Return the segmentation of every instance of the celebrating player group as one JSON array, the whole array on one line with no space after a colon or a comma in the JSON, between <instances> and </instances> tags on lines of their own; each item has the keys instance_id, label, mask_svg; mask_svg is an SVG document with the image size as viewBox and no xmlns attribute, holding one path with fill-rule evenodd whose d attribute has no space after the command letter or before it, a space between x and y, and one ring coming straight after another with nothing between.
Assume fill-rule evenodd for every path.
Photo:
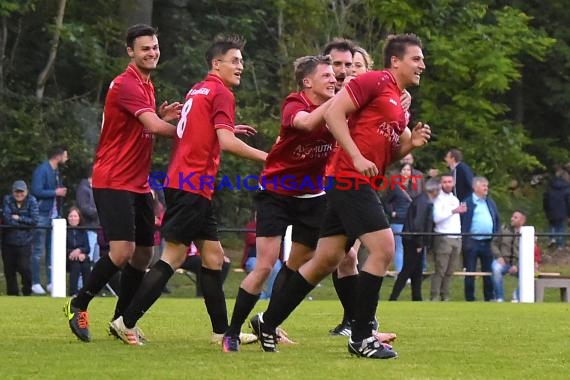
<instances>
[{"instance_id":1,"label":"celebrating player group","mask_svg":"<svg viewBox=\"0 0 570 380\"><path fill-rule=\"evenodd\" d=\"M214 337L219 337L223 353L240 351L240 345L259 340L263 351L274 352L288 339L279 327L317 284L331 273L344 310L343 335L349 335L348 353L365 358L386 359L398 357L392 346L396 334L379 332L376 313L383 278L394 254L394 237L380 199L369 179L383 174L389 165L430 140L430 126L421 122L408 128L411 97L405 88L418 85L425 66L421 40L413 34L389 35L383 46L383 70L371 70L372 63L366 51L349 40L336 39L327 44L322 53L298 58L294 63L293 74L298 88L287 96L282 104L279 136L269 153L253 148L237 136L257 133L253 127L236 123L233 88L239 85L244 68L244 40L238 36L220 36L214 39L205 54L208 70L206 77L190 89L184 102L162 103L157 110L151 74L157 67L160 52L156 28L138 23L127 30L126 49L130 62L125 70L112 81L105 102L103 124L93 169L93 192L101 224L110 245L109 255L98 260L79 293L66 303L64 310L72 332L83 342L91 342L87 310L91 300L117 272L121 271L121 286L114 314L109 325L109 333L131 345L144 345L148 340L136 323L160 296L169 279L185 260L189 246L194 243L201 253L202 265L199 279ZM229 324L221 270L224 258L212 203L213 187L198 186L201 177L215 178L218 173L222 150L264 164L260 177L264 179L255 195L257 257L255 267L241 282ZM166 211L162 222L161 235L166 243L160 259L150 267L154 233L153 199L148 183L154 135L170 137L173 143L165 191ZM291 253L276 278L267 310L252 317L250 322L254 335L242 333L242 326L254 308L263 286L280 254L282 238L288 226L292 226ZM358 272L354 250L361 244L368 250L368 257ZM302 186L308 181L327 181L327 186Z\"/></svg>"}]
</instances>

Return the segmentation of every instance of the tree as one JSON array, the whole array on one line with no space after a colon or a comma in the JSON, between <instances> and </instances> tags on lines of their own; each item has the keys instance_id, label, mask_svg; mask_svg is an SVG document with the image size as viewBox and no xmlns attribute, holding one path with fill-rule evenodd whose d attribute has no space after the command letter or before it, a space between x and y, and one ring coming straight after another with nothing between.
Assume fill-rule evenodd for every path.
<instances>
[{"instance_id":1,"label":"tree","mask_svg":"<svg viewBox=\"0 0 570 380\"><path fill-rule=\"evenodd\" d=\"M20 40L22 28L22 16L29 11L34 9L34 1L5 0L0 3L0 89L0 98L4 90L5 76L12 67L15 53L17 50ZM12 42L9 56L6 55L9 47L10 33L12 29L9 24L12 17L17 18L15 30L15 37Z\"/></svg>"},{"instance_id":2,"label":"tree","mask_svg":"<svg viewBox=\"0 0 570 380\"><path fill-rule=\"evenodd\" d=\"M533 61L523 57L522 77L519 86L518 98L519 102L512 105L514 109L529 132L533 142L530 151L536 155L549 169L552 165L570 162L570 153L567 147L570 142L570 85L570 26L570 10L566 3L558 1L532 1L519 2L522 10L532 17L531 24L536 28L543 31L556 39L555 45L548 52L544 60L539 62Z\"/></svg>"},{"instance_id":3,"label":"tree","mask_svg":"<svg viewBox=\"0 0 570 380\"><path fill-rule=\"evenodd\" d=\"M566 146L557 141L569 139L570 113L568 79L570 11L560 2L488 0L312 0L116 0L66 1L65 22L55 27L52 18L63 1L5 0L0 3L0 150L0 170L5 191L9 179L26 175L43 156L46 146L59 141L72 146L68 183L76 183L91 159L97 142L102 104L109 81L128 63L124 51L124 30L129 23L144 21L159 27L161 60L153 79L157 92L157 100L182 100L189 87L203 78L207 70L203 52L214 36L222 32L243 34L248 41L244 53L246 63L240 87L235 90L237 102L237 121L254 125L261 132L247 141L260 148L269 150L279 130L281 103L286 94L296 89L292 71L292 62L300 56L319 53L326 42L336 36L354 39L370 51L377 62L381 62L382 41L390 33L415 32L423 39L427 66L420 87L413 90L412 120L427 120L439 138L418 154L418 162L426 167L440 162L444 151L453 146L462 148L476 172L490 177L495 197L506 205L510 202L507 186L511 178L522 178L543 165L569 158ZM220 223L239 226L249 218L250 198L242 192L223 191L216 196ZM260 165L227 155L222 160L221 174L231 176L260 173ZM60 35L40 104L31 95L36 90L38 74L46 69L53 48L55 31ZM170 141L158 139L154 163L157 169L164 169L169 161Z\"/></svg>"},{"instance_id":4,"label":"tree","mask_svg":"<svg viewBox=\"0 0 570 380\"><path fill-rule=\"evenodd\" d=\"M59 0L59 3L57 15L55 19L55 27L53 33L53 38L50 43L50 50L49 54L48 59L44 68L40 73L38 77L36 88L36 96L38 100L42 100L44 93L45 86L49 75L50 75L54 67L58 48L60 39L61 29L63 24L63 20L65 12L66 0Z\"/></svg>"}]
</instances>

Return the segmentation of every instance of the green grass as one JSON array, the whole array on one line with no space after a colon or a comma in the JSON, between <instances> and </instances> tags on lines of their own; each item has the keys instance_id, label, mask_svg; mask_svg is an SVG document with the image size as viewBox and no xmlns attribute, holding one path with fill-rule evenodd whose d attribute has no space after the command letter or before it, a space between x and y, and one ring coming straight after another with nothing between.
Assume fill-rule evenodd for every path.
<instances>
[{"instance_id":1,"label":"green grass","mask_svg":"<svg viewBox=\"0 0 570 380\"><path fill-rule=\"evenodd\" d=\"M299 344L281 347L279 354L263 353L257 345L242 346L241 353L223 355L219 346L209 344L210 328L203 301L196 299L162 298L139 323L150 341L146 346L132 348L106 335L107 323L114 306L114 298L95 298L90 308L93 343L81 343L71 335L62 311L64 300L45 297L0 297L0 373L2 379L58 378L91 379L134 379L138 377L148 379L192 378L199 379L350 379L355 378L404 379L567 379L570 368L570 348L569 305L561 303L530 304L382 302L378 314L384 331L394 331L399 335L394 348L401 354L397 360L379 361L353 358L346 352L346 337L329 337L326 331L338 321L340 307L337 301L305 301L283 326ZM256 308L263 311L267 302L260 302Z\"/></svg>"},{"instance_id":2,"label":"green grass","mask_svg":"<svg viewBox=\"0 0 570 380\"><path fill-rule=\"evenodd\" d=\"M325 280L310 294L314 301L305 301L284 326L298 345L281 347L281 353L264 354L257 345L243 346L241 353L228 355L220 352L219 346L209 345L210 325L202 300L194 298L195 285L184 276L177 273L168 284L173 293L163 296L141 321L140 325L152 342L143 347L129 347L107 336L107 322L112 314L115 298L97 297L90 308L93 343L81 343L71 335L62 311L64 300L45 297L0 297L0 379L58 378L109 379L142 377L150 379L188 378L205 379L347 379L366 377L388 379L566 379L570 370L570 304L559 303L559 292L553 288L546 291L544 304L463 303L463 282L461 277L454 277L451 289L452 299L459 302L441 303L411 303L409 286L403 292L399 302L385 302L392 288L394 280L386 277L381 294L381 302L378 314L383 331L394 331L399 335L395 347L401 358L386 362L351 358L346 351L346 337L328 337L327 331L338 323L342 312L330 279ZM244 277L243 273L231 272L225 284L230 314L239 284ZM546 266L542 270L570 275L569 266ZM506 277L505 294L508 298L516 285L515 277ZM481 279L476 280L476 296L481 298L482 288ZM423 285L424 299L429 295L429 279ZM0 295L5 294L3 277L0 271ZM267 303L260 301L255 310L264 310Z\"/></svg>"}]
</instances>

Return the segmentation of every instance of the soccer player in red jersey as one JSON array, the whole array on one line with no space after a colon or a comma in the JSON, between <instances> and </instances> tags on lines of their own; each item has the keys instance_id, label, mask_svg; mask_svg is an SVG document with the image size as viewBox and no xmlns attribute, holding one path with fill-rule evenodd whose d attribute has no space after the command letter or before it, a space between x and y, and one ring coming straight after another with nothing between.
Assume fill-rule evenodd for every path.
<instances>
[{"instance_id":1,"label":"soccer player in red jersey","mask_svg":"<svg viewBox=\"0 0 570 380\"><path fill-rule=\"evenodd\" d=\"M329 330L330 335L336 335L351 336L351 321L353 317L356 284L358 280L357 255L361 243L357 239L355 243L346 253L346 256L340 263L336 271L332 272L332 277L335 290L343 307L343 319L337 326ZM345 64L340 64L334 65L336 75L344 78L343 86L357 76L372 70L373 62L367 51L359 46L354 46L352 42L348 40L343 40L335 39L325 47L325 51L329 51L334 62L345 62ZM378 321L374 318L375 333L381 341L390 342L396 338L396 335L392 333L379 333L376 331L378 326ZM403 108L408 116L408 110L411 103L411 95L405 90L403 90L400 99ZM350 47L354 53L353 56L352 64L348 65L349 73L345 72L347 66L348 58L345 51ZM327 166L327 176L331 175L334 168L334 163L332 159ZM335 150L339 147L337 143Z\"/></svg>"},{"instance_id":2,"label":"soccer player in red jersey","mask_svg":"<svg viewBox=\"0 0 570 380\"><path fill-rule=\"evenodd\" d=\"M130 62L125 71L111 82L105 103L100 141L97 148L93 171L93 192L101 224L110 243L110 253L96 263L83 288L64 307L72 332L80 339L87 342L91 340L88 325L87 308L91 300L105 285L117 271L122 270L120 295L116 304L115 317L128 305L141 282L152 255L154 228L154 218L151 192L147 181L150 169L154 134L173 137L176 127L168 122L179 117L181 104L164 102L156 114L155 91L149 76L158 64L160 53L156 29L148 25L139 24L129 27L126 36L126 47Z\"/></svg>"},{"instance_id":3,"label":"soccer player in red jersey","mask_svg":"<svg viewBox=\"0 0 570 380\"><path fill-rule=\"evenodd\" d=\"M278 275L272 292L279 292L289 273L293 273L313 255L319 235L319 229L326 206L326 200L323 183L325 166L333 149L334 139L324 122L323 115L335 92L336 81L329 56L306 56L296 60L294 64L296 81L301 91L288 94L281 108L281 127L278 142L272 147L261 174L260 189L254 199L257 212L256 240L257 256L255 267L242 282L239 289L230 324L224 338L224 348L229 347L231 351L238 351L239 345L238 336L242 325L258 300L263 286L279 256L282 238L288 226L292 224L292 246L289 258Z\"/></svg>"},{"instance_id":4,"label":"soccer player in red jersey","mask_svg":"<svg viewBox=\"0 0 570 380\"><path fill-rule=\"evenodd\" d=\"M161 291L174 272L185 260L188 247L193 241L203 257L200 279L206 305L215 334L224 333L228 327L225 297L222 286L221 270L224 259L223 249L220 243L212 205L213 185L210 181L218 172L221 150L254 160L265 161L267 153L251 147L235 136L235 99L230 89L239 85L243 68L242 50L245 42L239 37L218 37L205 52L209 70L205 79L193 86L188 93L176 131L176 135L168 172L169 183L165 189L166 207L161 233L166 243L161 259L150 268L131 303L121 316L110 323L124 342L135 345L142 344L137 333L136 323L161 295Z\"/></svg>"},{"instance_id":5,"label":"soccer player in red jersey","mask_svg":"<svg viewBox=\"0 0 570 380\"><path fill-rule=\"evenodd\" d=\"M385 359L396 357L397 353L383 346L372 333L372 321L375 315L383 277L394 253L394 239L379 198L370 183L370 178L383 173L387 165L405 155L415 148L425 145L430 137L430 127L420 122L411 131L406 127L405 112L400 103L401 90L413 85L419 85L421 74L425 68L421 42L415 35L406 34L388 37L384 47L384 62L385 70L368 72L350 81L333 99L325 115L326 122L341 147L336 153L333 184L327 194L327 211L315 255L291 277L282 291L272 298L267 311L254 316L251 321L258 334L262 347L266 351L275 351L275 330L316 285L336 268L345 255L345 245L351 239L359 238L370 253L358 277L354 325L347 349L352 354L366 358Z\"/></svg>"}]
</instances>

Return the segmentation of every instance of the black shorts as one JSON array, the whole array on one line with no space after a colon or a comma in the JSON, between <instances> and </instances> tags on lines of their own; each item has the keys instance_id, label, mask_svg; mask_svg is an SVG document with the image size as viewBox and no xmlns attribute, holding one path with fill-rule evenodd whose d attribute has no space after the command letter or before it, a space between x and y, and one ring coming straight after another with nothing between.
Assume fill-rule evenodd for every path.
<instances>
[{"instance_id":1,"label":"black shorts","mask_svg":"<svg viewBox=\"0 0 570 380\"><path fill-rule=\"evenodd\" d=\"M254 198L254 201L257 213L256 236L263 237L283 236L288 226L292 224L292 241L305 245L311 248L315 248L319 237L319 233L326 208L326 198L325 194L319 196L308 198L301 198L281 195L268 191L263 190L257 192Z\"/></svg>"},{"instance_id":2,"label":"black shorts","mask_svg":"<svg viewBox=\"0 0 570 380\"><path fill-rule=\"evenodd\" d=\"M213 213L213 208L210 200L199 195L181 190L166 188L164 192L166 201L166 211L164 215L161 231L162 238L169 242L189 245L196 240L202 240L219 241L217 223Z\"/></svg>"},{"instance_id":3,"label":"black shorts","mask_svg":"<svg viewBox=\"0 0 570 380\"><path fill-rule=\"evenodd\" d=\"M154 234L155 230L154 221L153 201L151 193L136 193L126 190L104 189L97 189L93 188L93 195L96 206L99 219L104 231L105 236L108 241L126 241L135 242L136 245L150 247L154 246Z\"/></svg>"},{"instance_id":4,"label":"black shorts","mask_svg":"<svg viewBox=\"0 0 570 380\"><path fill-rule=\"evenodd\" d=\"M339 235L346 235L350 242L366 233L382 230L389 228L389 224L380 199L378 195L372 187L368 184L358 183L356 186L354 180L344 178L341 185L342 189L337 188L338 182L333 178L332 185L327 192L327 207L321 231L321 236L325 237ZM344 189L348 179L352 184L348 189Z\"/></svg>"}]
</instances>

